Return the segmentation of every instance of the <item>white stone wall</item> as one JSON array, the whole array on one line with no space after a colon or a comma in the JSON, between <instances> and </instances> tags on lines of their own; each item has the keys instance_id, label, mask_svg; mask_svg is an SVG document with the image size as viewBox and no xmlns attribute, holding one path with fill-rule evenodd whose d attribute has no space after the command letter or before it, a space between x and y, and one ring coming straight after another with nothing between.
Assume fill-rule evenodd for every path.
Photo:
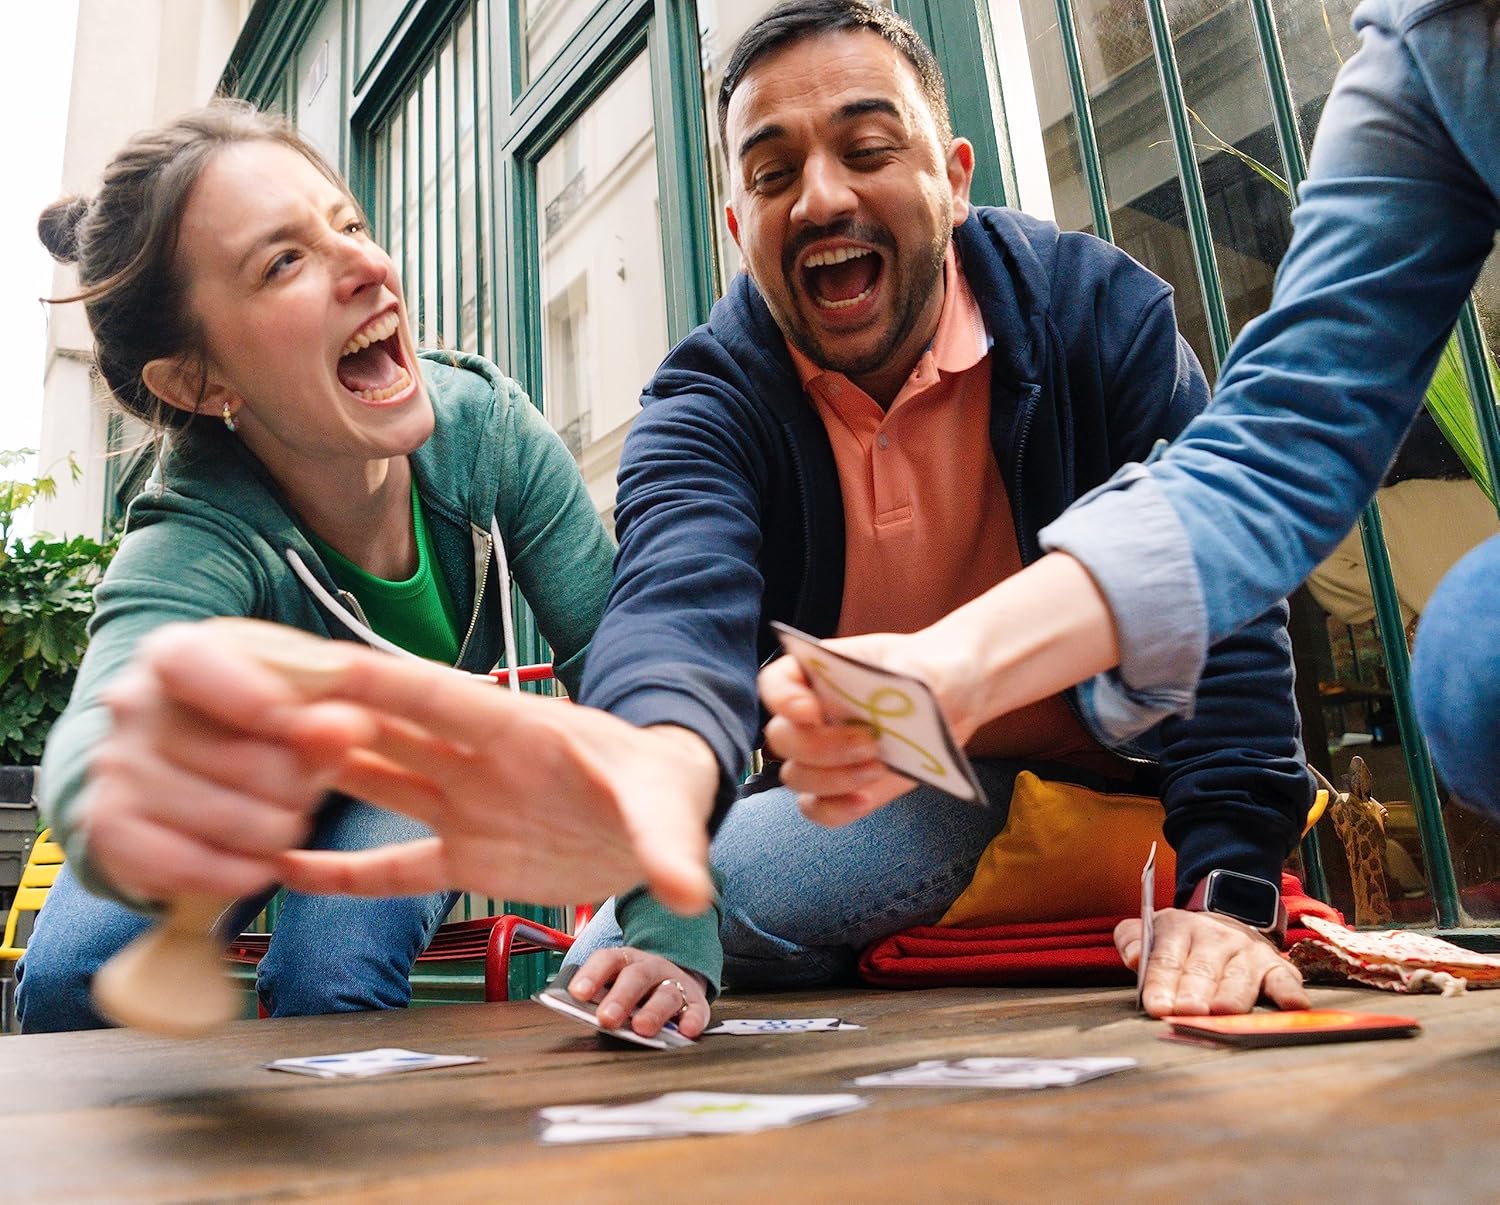
<instances>
[{"instance_id":1,"label":"white stone wall","mask_svg":"<svg viewBox=\"0 0 1500 1205\"><path fill-rule=\"evenodd\" d=\"M80 0L76 43L60 193L92 193L108 160L129 135L210 100L237 36L251 8L253 0ZM60 476L58 497L38 503L35 528L60 535L99 534L105 510L106 408L91 382L91 341L81 305L52 306L47 340L40 465L57 465L72 453L85 470L76 485ZM59 268L54 279L53 296L67 295L77 287L72 268Z\"/></svg>"}]
</instances>

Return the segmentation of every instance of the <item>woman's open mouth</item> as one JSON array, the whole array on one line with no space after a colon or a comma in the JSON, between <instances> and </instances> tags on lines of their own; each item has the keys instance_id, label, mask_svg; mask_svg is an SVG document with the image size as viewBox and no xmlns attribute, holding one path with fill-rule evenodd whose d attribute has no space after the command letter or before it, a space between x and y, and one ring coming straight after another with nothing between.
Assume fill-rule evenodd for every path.
<instances>
[{"instance_id":1,"label":"woman's open mouth","mask_svg":"<svg viewBox=\"0 0 1500 1205\"><path fill-rule=\"evenodd\" d=\"M411 374L405 362L398 333L400 320L397 312L393 310L372 321L351 337L341 350L336 370L340 383L362 401L378 403L398 398L409 389L413 382Z\"/></svg>"},{"instance_id":2,"label":"woman's open mouth","mask_svg":"<svg viewBox=\"0 0 1500 1205\"><path fill-rule=\"evenodd\" d=\"M808 255L801 268L801 278L806 293L821 310L835 312L854 308L873 294L883 273L883 261L879 252L868 248L845 246Z\"/></svg>"}]
</instances>

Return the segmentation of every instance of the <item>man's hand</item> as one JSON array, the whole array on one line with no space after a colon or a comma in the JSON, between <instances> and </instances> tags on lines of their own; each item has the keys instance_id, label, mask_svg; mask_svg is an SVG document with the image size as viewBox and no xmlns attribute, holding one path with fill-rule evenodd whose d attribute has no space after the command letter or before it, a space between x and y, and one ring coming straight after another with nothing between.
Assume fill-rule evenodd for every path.
<instances>
[{"instance_id":1,"label":"man's hand","mask_svg":"<svg viewBox=\"0 0 1500 1205\"><path fill-rule=\"evenodd\" d=\"M810 820L831 827L852 823L914 788L915 782L886 768L880 760L877 741L868 728L858 723L829 720L799 664L790 656L782 656L765 667L759 675L760 695L772 716L765 729L766 745L783 763L779 774L784 785L799 792L799 807ZM873 634L826 641L829 648L853 658L930 681L933 675L921 657L920 636Z\"/></svg>"},{"instance_id":2,"label":"man's hand","mask_svg":"<svg viewBox=\"0 0 1500 1205\"><path fill-rule=\"evenodd\" d=\"M629 947L599 949L575 972L567 987L570 994L580 1001L598 1000L597 1017L602 1025L617 1029L626 1024L641 1036L655 1036L667 1022L675 1019L684 1037L697 1038L707 1026L711 1015L702 977L681 968L664 957Z\"/></svg>"},{"instance_id":3,"label":"man's hand","mask_svg":"<svg viewBox=\"0 0 1500 1205\"><path fill-rule=\"evenodd\" d=\"M361 706L379 729L376 738L348 759L335 784L340 790L422 820L435 831L429 839L362 852L294 851L278 859L283 883L297 891L375 896L419 894L452 888L555 904L602 898L644 881L660 901L686 914L704 910L712 899L706 824L718 787L718 765L704 741L678 728L638 728L601 711L529 695L517 695L441 666L345 647L339 650L346 662L329 673L322 695Z\"/></svg>"},{"instance_id":4,"label":"man's hand","mask_svg":"<svg viewBox=\"0 0 1500 1205\"><path fill-rule=\"evenodd\" d=\"M1168 908L1155 912L1152 950L1144 982L1143 1005L1150 1016L1249 1013L1262 995L1283 1010L1306 1009L1310 1003L1299 971L1260 933L1232 919L1215 914ZM1141 921L1126 918L1115 928L1114 941L1127 967L1136 968L1141 947Z\"/></svg>"}]
</instances>

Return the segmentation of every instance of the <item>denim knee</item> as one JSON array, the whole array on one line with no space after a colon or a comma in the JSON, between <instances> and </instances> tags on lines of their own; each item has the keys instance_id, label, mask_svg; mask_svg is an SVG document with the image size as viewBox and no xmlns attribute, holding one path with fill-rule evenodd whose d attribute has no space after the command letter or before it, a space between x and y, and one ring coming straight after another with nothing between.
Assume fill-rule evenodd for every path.
<instances>
[{"instance_id":1,"label":"denim knee","mask_svg":"<svg viewBox=\"0 0 1500 1205\"><path fill-rule=\"evenodd\" d=\"M1413 693L1421 728L1429 743L1436 767L1454 797L1464 804L1493 816L1500 815L1500 724L1493 699L1500 684L1500 609L1495 606L1495 593L1500 584L1500 536L1496 536L1477 547L1458 562L1435 590L1418 626L1413 665Z\"/></svg>"},{"instance_id":2,"label":"denim knee","mask_svg":"<svg viewBox=\"0 0 1500 1205\"><path fill-rule=\"evenodd\" d=\"M284 904L268 950L257 972L257 993L268 1014L276 1018L407 1007L411 998L411 968L452 904L449 895L364 900L347 897L317 897L290 895Z\"/></svg>"},{"instance_id":3,"label":"denim knee","mask_svg":"<svg viewBox=\"0 0 1500 1205\"><path fill-rule=\"evenodd\" d=\"M27 945L27 951L17 968L16 1012L24 1033L55 1032L100 1028L110 1024L93 1010L91 999L92 978L102 964L152 924L150 919L115 902L89 894L77 882L68 866L61 868Z\"/></svg>"}]
</instances>

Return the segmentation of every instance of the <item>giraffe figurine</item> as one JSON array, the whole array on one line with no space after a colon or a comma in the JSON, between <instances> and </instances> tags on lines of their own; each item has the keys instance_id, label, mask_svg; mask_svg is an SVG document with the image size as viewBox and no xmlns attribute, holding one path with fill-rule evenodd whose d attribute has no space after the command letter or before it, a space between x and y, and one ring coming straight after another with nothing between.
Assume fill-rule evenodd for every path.
<instances>
[{"instance_id":1,"label":"giraffe figurine","mask_svg":"<svg viewBox=\"0 0 1500 1205\"><path fill-rule=\"evenodd\" d=\"M1373 797L1373 778L1362 757L1353 756L1347 778L1348 791L1339 791L1322 779L1330 800L1327 811L1348 860L1354 897L1354 922L1356 926L1380 927L1389 925L1393 919L1386 878L1386 846L1385 823L1388 810Z\"/></svg>"}]
</instances>

